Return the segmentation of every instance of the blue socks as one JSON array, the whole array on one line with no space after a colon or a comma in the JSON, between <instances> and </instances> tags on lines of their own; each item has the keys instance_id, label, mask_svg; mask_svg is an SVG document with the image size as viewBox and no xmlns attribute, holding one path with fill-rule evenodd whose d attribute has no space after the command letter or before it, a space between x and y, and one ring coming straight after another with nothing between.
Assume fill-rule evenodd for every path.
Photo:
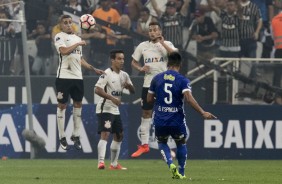
<instances>
[{"instance_id":1,"label":"blue socks","mask_svg":"<svg viewBox=\"0 0 282 184\"><path fill-rule=\"evenodd\" d=\"M186 175L184 173L186 163L187 155L187 148L186 144L178 144L177 146L177 150L176 157L178 161L179 168L179 172L182 176Z\"/></svg>"},{"instance_id":2,"label":"blue socks","mask_svg":"<svg viewBox=\"0 0 282 184\"><path fill-rule=\"evenodd\" d=\"M163 157L165 161L168 165L169 167L171 163L173 163L171 156L170 149L167 144L168 143L158 143L159 149L160 150Z\"/></svg>"}]
</instances>

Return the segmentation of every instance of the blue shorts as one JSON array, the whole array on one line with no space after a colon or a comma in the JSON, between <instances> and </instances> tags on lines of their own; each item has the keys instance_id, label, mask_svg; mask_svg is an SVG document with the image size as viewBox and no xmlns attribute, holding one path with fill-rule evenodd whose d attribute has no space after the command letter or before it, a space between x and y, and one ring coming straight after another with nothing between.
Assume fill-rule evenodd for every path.
<instances>
[{"instance_id":1,"label":"blue shorts","mask_svg":"<svg viewBox=\"0 0 282 184\"><path fill-rule=\"evenodd\" d=\"M164 126L154 125L155 129L155 135L158 140L158 137L166 137L170 136L174 139L183 139L183 138L187 139L189 135L188 134L188 129L186 125L186 123L184 123L177 126Z\"/></svg>"}]
</instances>

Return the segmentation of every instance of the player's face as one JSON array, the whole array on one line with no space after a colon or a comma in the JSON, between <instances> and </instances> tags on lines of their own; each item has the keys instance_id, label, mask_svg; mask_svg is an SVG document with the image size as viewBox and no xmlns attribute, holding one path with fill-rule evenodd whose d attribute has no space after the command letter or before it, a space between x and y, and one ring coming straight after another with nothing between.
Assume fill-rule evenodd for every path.
<instances>
[{"instance_id":1,"label":"player's face","mask_svg":"<svg viewBox=\"0 0 282 184\"><path fill-rule=\"evenodd\" d=\"M152 41L155 41L162 36L162 33L159 26L157 25L152 25L150 26L149 27L149 36Z\"/></svg>"},{"instance_id":2,"label":"player's face","mask_svg":"<svg viewBox=\"0 0 282 184\"><path fill-rule=\"evenodd\" d=\"M61 22L60 26L61 26L62 31L69 34L73 33L72 25L73 23L72 24L72 19L70 18L64 18Z\"/></svg>"},{"instance_id":3,"label":"player's face","mask_svg":"<svg viewBox=\"0 0 282 184\"><path fill-rule=\"evenodd\" d=\"M124 54L122 53L116 53L116 56L114 60L112 61L113 67L119 70L121 70L123 68L124 62Z\"/></svg>"}]
</instances>

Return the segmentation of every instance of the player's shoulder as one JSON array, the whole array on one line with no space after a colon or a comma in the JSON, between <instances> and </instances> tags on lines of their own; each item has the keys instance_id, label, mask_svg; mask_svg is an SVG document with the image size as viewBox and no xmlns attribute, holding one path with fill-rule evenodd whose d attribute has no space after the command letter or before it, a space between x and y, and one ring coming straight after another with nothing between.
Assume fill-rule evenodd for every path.
<instances>
[{"instance_id":1,"label":"player's shoulder","mask_svg":"<svg viewBox=\"0 0 282 184\"><path fill-rule=\"evenodd\" d=\"M150 41L146 40L148 41L144 41L142 42L137 46L143 47L147 47L145 46L149 45Z\"/></svg>"}]
</instances>

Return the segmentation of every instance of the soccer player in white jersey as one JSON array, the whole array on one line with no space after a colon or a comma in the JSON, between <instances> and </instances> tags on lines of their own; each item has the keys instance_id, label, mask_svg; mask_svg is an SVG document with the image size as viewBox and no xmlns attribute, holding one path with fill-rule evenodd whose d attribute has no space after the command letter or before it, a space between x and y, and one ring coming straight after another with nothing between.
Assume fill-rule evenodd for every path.
<instances>
[{"instance_id":1,"label":"soccer player in white jersey","mask_svg":"<svg viewBox=\"0 0 282 184\"><path fill-rule=\"evenodd\" d=\"M111 68L105 70L106 75L101 75L95 86L95 93L102 97L98 103L96 107L96 113L98 117L98 132L100 135L100 139L97 147L98 149L98 169L105 169L105 165L104 161L106 152L107 142L111 132L113 135L113 139L110 147L111 151L111 163L109 168L113 170L126 170L126 168L122 167L118 162L119 153L123 137L123 129L122 122L120 117L119 106L121 103L121 98L123 89L127 89L130 93L134 93L135 91L134 87L130 78L128 74L122 70L124 63L124 52L121 50L112 50L110 53L111 64Z\"/></svg>"},{"instance_id":2,"label":"soccer player in white jersey","mask_svg":"<svg viewBox=\"0 0 282 184\"><path fill-rule=\"evenodd\" d=\"M142 114L140 130L141 140L141 145L138 145L138 150L131 155L132 159L133 158L139 157L141 154L149 152L149 133L151 125L153 104L149 104L146 99L148 91L152 78L157 74L163 72L167 70L168 55L173 52L177 50L171 42L164 40L159 22L151 22L149 25L149 35L150 41L145 41L139 44L135 50L132 56L133 58L132 62L132 66L136 69L141 72L145 72L144 82L142 92L142 99L141 103L142 109ZM144 65L142 68L139 63L142 56L144 60Z\"/></svg>"},{"instance_id":3,"label":"soccer player in white jersey","mask_svg":"<svg viewBox=\"0 0 282 184\"><path fill-rule=\"evenodd\" d=\"M95 68L91 65L86 62L82 57L82 47L87 43L78 36L73 33L72 26L72 18L68 15L62 15L59 19L59 21L62 31L55 36L54 40L55 46L59 55L59 64L57 72L56 81L57 99L58 103L57 112L57 119L59 134L60 141L60 145L62 149L67 150L68 146L64 129L65 125L65 113L68 100L70 95L73 101L73 115L74 129L72 134L71 139L74 143L75 148L80 150L82 147L80 142L79 131L81 124L81 120L82 100L84 93L84 89L82 73L81 66L89 70L91 70L100 75L104 73L104 71Z\"/></svg>"}]
</instances>

